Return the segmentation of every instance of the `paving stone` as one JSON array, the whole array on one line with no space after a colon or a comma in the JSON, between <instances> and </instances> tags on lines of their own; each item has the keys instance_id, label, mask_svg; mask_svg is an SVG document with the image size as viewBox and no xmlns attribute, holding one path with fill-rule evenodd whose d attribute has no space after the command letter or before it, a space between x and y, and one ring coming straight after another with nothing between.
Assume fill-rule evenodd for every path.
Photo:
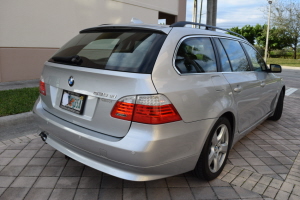
<instances>
[{"instance_id":1,"label":"paving stone","mask_svg":"<svg viewBox=\"0 0 300 200\"><path fill-rule=\"evenodd\" d=\"M56 184L55 188L77 188L79 180L80 180L80 177L60 177Z\"/></svg>"},{"instance_id":2,"label":"paving stone","mask_svg":"<svg viewBox=\"0 0 300 200\"><path fill-rule=\"evenodd\" d=\"M299 196L298 196L291 194L289 198L289 200L299 200Z\"/></svg>"},{"instance_id":3,"label":"paving stone","mask_svg":"<svg viewBox=\"0 0 300 200\"><path fill-rule=\"evenodd\" d=\"M285 165L286 164L293 164L293 161L287 157L276 157L277 160L281 163Z\"/></svg>"},{"instance_id":4,"label":"paving stone","mask_svg":"<svg viewBox=\"0 0 300 200\"><path fill-rule=\"evenodd\" d=\"M222 179L222 180L226 182L231 183L231 181L233 181L237 175L236 175L229 173L225 175Z\"/></svg>"},{"instance_id":5,"label":"paving stone","mask_svg":"<svg viewBox=\"0 0 300 200\"><path fill-rule=\"evenodd\" d=\"M85 166L82 176L95 176L100 177L102 176L102 172L100 171L87 166Z\"/></svg>"},{"instance_id":6,"label":"paving stone","mask_svg":"<svg viewBox=\"0 0 300 200\"><path fill-rule=\"evenodd\" d=\"M122 189L100 189L99 198L99 200L121 200L122 198Z\"/></svg>"},{"instance_id":7,"label":"paving stone","mask_svg":"<svg viewBox=\"0 0 300 200\"><path fill-rule=\"evenodd\" d=\"M78 187L79 188L88 188L86 189L100 188L100 184L101 178L97 177L81 177Z\"/></svg>"},{"instance_id":8,"label":"paving stone","mask_svg":"<svg viewBox=\"0 0 300 200\"><path fill-rule=\"evenodd\" d=\"M65 167L61 175L61 176L65 176L69 177L74 176L81 176L83 169L85 168L83 167L71 166L73 167Z\"/></svg>"},{"instance_id":9,"label":"paving stone","mask_svg":"<svg viewBox=\"0 0 300 200\"><path fill-rule=\"evenodd\" d=\"M238 158L240 159L229 159L231 163L235 166L246 166L250 164L246 162L243 158Z\"/></svg>"},{"instance_id":10,"label":"paving stone","mask_svg":"<svg viewBox=\"0 0 300 200\"><path fill-rule=\"evenodd\" d=\"M243 170L239 175L239 176L247 179L248 178L253 174L253 172L248 170Z\"/></svg>"},{"instance_id":11,"label":"paving stone","mask_svg":"<svg viewBox=\"0 0 300 200\"><path fill-rule=\"evenodd\" d=\"M282 165L277 165L273 166L269 166L274 172L278 174L283 173L289 173L289 169Z\"/></svg>"},{"instance_id":12,"label":"paving stone","mask_svg":"<svg viewBox=\"0 0 300 200\"><path fill-rule=\"evenodd\" d=\"M23 200L25 196L29 190L31 188L7 188L3 194L2 193L1 200Z\"/></svg>"},{"instance_id":13,"label":"paving stone","mask_svg":"<svg viewBox=\"0 0 300 200\"><path fill-rule=\"evenodd\" d=\"M7 188L0 188L0 196L3 194L6 189Z\"/></svg>"},{"instance_id":14,"label":"paving stone","mask_svg":"<svg viewBox=\"0 0 300 200\"><path fill-rule=\"evenodd\" d=\"M249 181L250 180L257 182L261 179L262 175L257 173L255 173L251 174L251 176L249 177Z\"/></svg>"},{"instance_id":15,"label":"paving stone","mask_svg":"<svg viewBox=\"0 0 300 200\"><path fill-rule=\"evenodd\" d=\"M55 157L61 158L65 158L65 155L59 151L56 150L53 156L52 155L53 159Z\"/></svg>"},{"instance_id":16,"label":"paving stone","mask_svg":"<svg viewBox=\"0 0 300 200\"><path fill-rule=\"evenodd\" d=\"M14 158L0 158L0 165L8 165L8 163Z\"/></svg>"},{"instance_id":17,"label":"paving stone","mask_svg":"<svg viewBox=\"0 0 300 200\"><path fill-rule=\"evenodd\" d=\"M274 157L281 157L286 156L279 151L267 151L267 153L268 153Z\"/></svg>"},{"instance_id":18,"label":"paving stone","mask_svg":"<svg viewBox=\"0 0 300 200\"><path fill-rule=\"evenodd\" d=\"M253 166L253 167L258 173L263 174L275 174L275 173L270 167L266 166Z\"/></svg>"},{"instance_id":19,"label":"paving stone","mask_svg":"<svg viewBox=\"0 0 300 200\"><path fill-rule=\"evenodd\" d=\"M147 199L146 195L146 191L145 188L124 188L123 193L123 200L145 200Z\"/></svg>"},{"instance_id":20,"label":"paving stone","mask_svg":"<svg viewBox=\"0 0 300 200\"><path fill-rule=\"evenodd\" d=\"M189 187L189 186L185 178L186 177L171 177L166 179L167 181L168 187Z\"/></svg>"},{"instance_id":21,"label":"paving stone","mask_svg":"<svg viewBox=\"0 0 300 200\"><path fill-rule=\"evenodd\" d=\"M170 200L171 198L169 192L167 188L148 188L146 189L148 200Z\"/></svg>"},{"instance_id":22,"label":"paving stone","mask_svg":"<svg viewBox=\"0 0 300 200\"><path fill-rule=\"evenodd\" d=\"M54 189L49 199L50 200L72 200L75 194L76 190L74 189Z\"/></svg>"},{"instance_id":23,"label":"paving stone","mask_svg":"<svg viewBox=\"0 0 300 200\"><path fill-rule=\"evenodd\" d=\"M56 167L46 166L43 170L41 174L39 175L42 176L51 176L49 177L54 176L60 176L60 175L62 172L64 168L65 167Z\"/></svg>"},{"instance_id":24,"label":"paving stone","mask_svg":"<svg viewBox=\"0 0 300 200\"><path fill-rule=\"evenodd\" d=\"M281 187L280 190L285 191L289 193L291 193L295 185L293 184L289 184L291 183L284 182Z\"/></svg>"},{"instance_id":25,"label":"paving stone","mask_svg":"<svg viewBox=\"0 0 300 200\"><path fill-rule=\"evenodd\" d=\"M108 176L103 176L102 179L101 188L122 188L122 183L123 179L117 178L118 177Z\"/></svg>"},{"instance_id":26,"label":"paving stone","mask_svg":"<svg viewBox=\"0 0 300 200\"><path fill-rule=\"evenodd\" d=\"M26 164L32 159L30 158L22 158L18 157L20 158L15 158L10 162L8 166L26 166Z\"/></svg>"},{"instance_id":27,"label":"paving stone","mask_svg":"<svg viewBox=\"0 0 300 200\"><path fill-rule=\"evenodd\" d=\"M10 145L5 149L10 150L21 150L28 144L12 144Z\"/></svg>"},{"instance_id":28,"label":"paving stone","mask_svg":"<svg viewBox=\"0 0 300 200\"><path fill-rule=\"evenodd\" d=\"M214 180L209 181L210 186L222 187L223 186L230 186L230 184L224 181L218 179L214 179Z\"/></svg>"},{"instance_id":29,"label":"paving stone","mask_svg":"<svg viewBox=\"0 0 300 200\"><path fill-rule=\"evenodd\" d=\"M194 177L186 177L186 179L190 187L197 187L210 186L208 182L208 181Z\"/></svg>"},{"instance_id":30,"label":"paving stone","mask_svg":"<svg viewBox=\"0 0 300 200\"><path fill-rule=\"evenodd\" d=\"M15 157L27 158L31 158L39 151L37 150L23 150Z\"/></svg>"},{"instance_id":31,"label":"paving stone","mask_svg":"<svg viewBox=\"0 0 300 200\"><path fill-rule=\"evenodd\" d=\"M74 199L75 200L96 200L98 199L99 189L77 189L76 192Z\"/></svg>"},{"instance_id":32,"label":"paving stone","mask_svg":"<svg viewBox=\"0 0 300 200\"><path fill-rule=\"evenodd\" d=\"M42 171L44 167L42 166L27 166L27 168L26 166L20 174L20 176L39 176Z\"/></svg>"},{"instance_id":33,"label":"paving stone","mask_svg":"<svg viewBox=\"0 0 300 200\"><path fill-rule=\"evenodd\" d=\"M0 188L9 187L11 183L15 180L15 177L4 176L0 176Z\"/></svg>"},{"instance_id":34,"label":"paving stone","mask_svg":"<svg viewBox=\"0 0 300 200\"><path fill-rule=\"evenodd\" d=\"M257 183L252 190L254 192L258 193L259 194L263 194L265 191L267 187L268 186L260 183Z\"/></svg>"},{"instance_id":35,"label":"paving stone","mask_svg":"<svg viewBox=\"0 0 300 200\"><path fill-rule=\"evenodd\" d=\"M49 159L50 158L32 158L30 162L29 161L28 166L34 166L32 165L39 166L44 166L48 163Z\"/></svg>"},{"instance_id":36,"label":"paving stone","mask_svg":"<svg viewBox=\"0 0 300 200\"><path fill-rule=\"evenodd\" d=\"M43 150L55 151L55 149L51 146L48 144L44 144L44 146L40 149Z\"/></svg>"},{"instance_id":37,"label":"paving stone","mask_svg":"<svg viewBox=\"0 0 300 200\"><path fill-rule=\"evenodd\" d=\"M282 184L283 184L283 181L275 179L273 179L270 184L270 186L276 188L276 189L280 189Z\"/></svg>"},{"instance_id":38,"label":"paving stone","mask_svg":"<svg viewBox=\"0 0 300 200\"><path fill-rule=\"evenodd\" d=\"M159 180L147 181L146 183L146 187L153 188L166 188L167 186L166 179L157 179Z\"/></svg>"},{"instance_id":39,"label":"paving stone","mask_svg":"<svg viewBox=\"0 0 300 200\"><path fill-rule=\"evenodd\" d=\"M280 191L282 190L278 191L277 195L276 195L275 199L282 200L288 200L289 198L289 196L290 194L284 191Z\"/></svg>"},{"instance_id":40,"label":"paving stone","mask_svg":"<svg viewBox=\"0 0 300 200\"><path fill-rule=\"evenodd\" d=\"M51 157L53 156L51 155L53 155L55 151L53 150L39 150L34 157L48 157L46 158Z\"/></svg>"},{"instance_id":41,"label":"paving stone","mask_svg":"<svg viewBox=\"0 0 300 200\"><path fill-rule=\"evenodd\" d=\"M278 190L278 189L268 186L263 195L269 197L273 198L274 199L277 194Z\"/></svg>"},{"instance_id":42,"label":"paving stone","mask_svg":"<svg viewBox=\"0 0 300 200\"><path fill-rule=\"evenodd\" d=\"M253 188L257 183L258 182L252 181L248 179L248 181L247 179L241 187L249 190L252 190Z\"/></svg>"},{"instance_id":43,"label":"paving stone","mask_svg":"<svg viewBox=\"0 0 300 200\"><path fill-rule=\"evenodd\" d=\"M52 189L45 189L35 188L31 188L27 195L26 196L24 200L47 200L49 197L52 191Z\"/></svg>"},{"instance_id":44,"label":"paving stone","mask_svg":"<svg viewBox=\"0 0 300 200\"><path fill-rule=\"evenodd\" d=\"M58 166L62 167L60 166L65 166L67 162L68 161L64 158L51 158L48 163L47 166Z\"/></svg>"},{"instance_id":45,"label":"paving stone","mask_svg":"<svg viewBox=\"0 0 300 200\"><path fill-rule=\"evenodd\" d=\"M18 176L22 170L23 170L24 166L6 166L5 168L1 170L0 175L1 176Z\"/></svg>"},{"instance_id":46,"label":"paving stone","mask_svg":"<svg viewBox=\"0 0 300 200\"><path fill-rule=\"evenodd\" d=\"M71 166L75 166L80 167L78 166L84 167L85 165L75 160L71 159L69 159L66 166L70 167Z\"/></svg>"},{"instance_id":47,"label":"paving stone","mask_svg":"<svg viewBox=\"0 0 300 200\"><path fill-rule=\"evenodd\" d=\"M171 198L173 200L194 200L194 198L190 188L170 188L170 192Z\"/></svg>"},{"instance_id":48,"label":"paving stone","mask_svg":"<svg viewBox=\"0 0 300 200\"><path fill-rule=\"evenodd\" d=\"M239 198L238 194L235 191L232 187L213 187L213 191L214 190L216 194L219 199L230 199Z\"/></svg>"},{"instance_id":49,"label":"paving stone","mask_svg":"<svg viewBox=\"0 0 300 200\"><path fill-rule=\"evenodd\" d=\"M263 150L259 151L252 151L252 153L253 153L258 157L265 157L263 158L268 157L273 157L265 151Z\"/></svg>"},{"instance_id":50,"label":"paving stone","mask_svg":"<svg viewBox=\"0 0 300 200\"><path fill-rule=\"evenodd\" d=\"M244 159L251 165L265 165L265 163L264 163L258 158L256 158L248 157Z\"/></svg>"},{"instance_id":51,"label":"paving stone","mask_svg":"<svg viewBox=\"0 0 300 200\"><path fill-rule=\"evenodd\" d=\"M243 185L246 180L245 178L241 177L237 177L230 183L233 185L241 187L239 186Z\"/></svg>"},{"instance_id":52,"label":"paving stone","mask_svg":"<svg viewBox=\"0 0 300 200\"><path fill-rule=\"evenodd\" d=\"M231 174L238 175L243 171L243 169L239 167L234 167L230 172Z\"/></svg>"},{"instance_id":53,"label":"paving stone","mask_svg":"<svg viewBox=\"0 0 300 200\"><path fill-rule=\"evenodd\" d=\"M145 188L145 182L140 182L132 181L124 180L123 183L123 188Z\"/></svg>"},{"instance_id":54,"label":"paving stone","mask_svg":"<svg viewBox=\"0 0 300 200\"><path fill-rule=\"evenodd\" d=\"M234 168L234 166L230 164L226 164L223 169L223 171L229 172L230 171Z\"/></svg>"},{"instance_id":55,"label":"paving stone","mask_svg":"<svg viewBox=\"0 0 300 200\"><path fill-rule=\"evenodd\" d=\"M272 157L268 157L270 158L262 158L262 160L265 164L269 166L270 165L280 165L281 163L279 161Z\"/></svg>"},{"instance_id":56,"label":"paving stone","mask_svg":"<svg viewBox=\"0 0 300 200\"><path fill-rule=\"evenodd\" d=\"M17 177L11 185L10 187L14 187L31 188L35 181L36 181L37 177Z\"/></svg>"},{"instance_id":57,"label":"paving stone","mask_svg":"<svg viewBox=\"0 0 300 200\"><path fill-rule=\"evenodd\" d=\"M259 183L266 185L269 185L272 180L272 178L264 176L259 180Z\"/></svg>"},{"instance_id":58,"label":"paving stone","mask_svg":"<svg viewBox=\"0 0 300 200\"><path fill-rule=\"evenodd\" d=\"M0 158L13 158L17 156L17 154L21 151L19 150L5 150L1 153Z\"/></svg>"},{"instance_id":59,"label":"paving stone","mask_svg":"<svg viewBox=\"0 0 300 200\"><path fill-rule=\"evenodd\" d=\"M250 199L256 198L260 198L262 197L258 194L249 190L241 188L242 187L233 186L235 187L233 187L237 194L242 198L250 198L248 199L252 198Z\"/></svg>"},{"instance_id":60,"label":"paving stone","mask_svg":"<svg viewBox=\"0 0 300 200\"><path fill-rule=\"evenodd\" d=\"M33 187L36 188L54 188L54 187L56 184L58 180L58 177L39 177Z\"/></svg>"},{"instance_id":61,"label":"paving stone","mask_svg":"<svg viewBox=\"0 0 300 200\"><path fill-rule=\"evenodd\" d=\"M296 185L293 190L292 193L292 194L296 194L294 195L300 196L300 186L298 186Z\"/></svg>"}]
</instances>

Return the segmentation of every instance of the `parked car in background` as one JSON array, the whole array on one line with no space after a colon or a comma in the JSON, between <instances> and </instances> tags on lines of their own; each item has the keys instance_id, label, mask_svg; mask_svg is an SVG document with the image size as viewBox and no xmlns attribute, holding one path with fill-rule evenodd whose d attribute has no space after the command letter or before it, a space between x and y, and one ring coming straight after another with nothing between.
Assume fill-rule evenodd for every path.
<instances>
[{"instance_id":1,"label":"parked car in background","mask_svg":"<svg viewBox=\"0 0 300 200\"><path fill-rule=\"evenodd\" d=\"M83 30L60 49L45 63L40 82L40 94L33 111L42 131L40 135L45 142L64 154L86 165L111 175L133 181L147 181L171 176L193 170L196 176L209 180L216 178L224 168L230 148L240 139L268 118L274 120L280 119L284 100L285 86L281 78L274 74L281 72L281 66L273 64L268 67L257 51L246 39L215 31L183 27L192 22L178 22L170 26L139 24L115 25L103 25ZM208 29L218 28L200 24Z\"/></svg>"}]
</instances>

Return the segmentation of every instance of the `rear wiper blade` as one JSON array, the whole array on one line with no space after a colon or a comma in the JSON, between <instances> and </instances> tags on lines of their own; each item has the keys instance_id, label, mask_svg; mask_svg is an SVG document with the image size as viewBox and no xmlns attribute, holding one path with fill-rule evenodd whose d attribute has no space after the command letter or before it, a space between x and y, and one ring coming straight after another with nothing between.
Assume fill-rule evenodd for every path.
<instances>
[{"instance_id":1,"label":"rear wiper blade","mask_svg":"<svg viewBox=\"0 0 300 200\"><path fill-rule=\"evenodd\" d=\"M76 55L72 56L66 57L61 57L55 56L57 57L52 57L53 60L57 62L69 63L79 65L82 63L82 58L80 56Z\"/></svg>"}]
</instances>

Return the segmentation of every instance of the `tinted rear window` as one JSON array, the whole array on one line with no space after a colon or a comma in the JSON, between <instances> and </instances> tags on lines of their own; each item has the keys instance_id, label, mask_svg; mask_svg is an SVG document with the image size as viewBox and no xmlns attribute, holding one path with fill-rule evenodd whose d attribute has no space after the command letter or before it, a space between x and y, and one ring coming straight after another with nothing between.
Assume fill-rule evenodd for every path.
<instances>
[{"instance_id":1,"label":"tinted rear window","mask_svg":"<svg viewBox=\"0 0 300 200\"><path fill-rule=\"evenodd\" d=\"M83 67L109 70L141 73L151 73L160 49L166 37L164 34L149 32L133 31L128 32L120 31L104 31L106 32L88 33L82 33L76 36L61 48L49 61L57 63Z\"/></svg>"}]
</instances>

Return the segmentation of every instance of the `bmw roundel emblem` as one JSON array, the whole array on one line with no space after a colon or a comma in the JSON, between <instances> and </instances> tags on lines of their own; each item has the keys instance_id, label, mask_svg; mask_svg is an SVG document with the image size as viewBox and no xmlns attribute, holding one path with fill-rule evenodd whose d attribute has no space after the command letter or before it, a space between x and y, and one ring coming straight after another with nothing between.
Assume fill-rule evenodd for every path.
<instances>
[{"instance_id":1,"label":"bmw roundel emblem","mask_svg":"<svg viewBox=\"0 0 300 200\"><path fill-rule=\"evenodd\" d=\"M69 87L70 85L72 87L74 85L74 81L75 82L73 77L71 75L68 80Z\"/></svg>"}]
</instances>

